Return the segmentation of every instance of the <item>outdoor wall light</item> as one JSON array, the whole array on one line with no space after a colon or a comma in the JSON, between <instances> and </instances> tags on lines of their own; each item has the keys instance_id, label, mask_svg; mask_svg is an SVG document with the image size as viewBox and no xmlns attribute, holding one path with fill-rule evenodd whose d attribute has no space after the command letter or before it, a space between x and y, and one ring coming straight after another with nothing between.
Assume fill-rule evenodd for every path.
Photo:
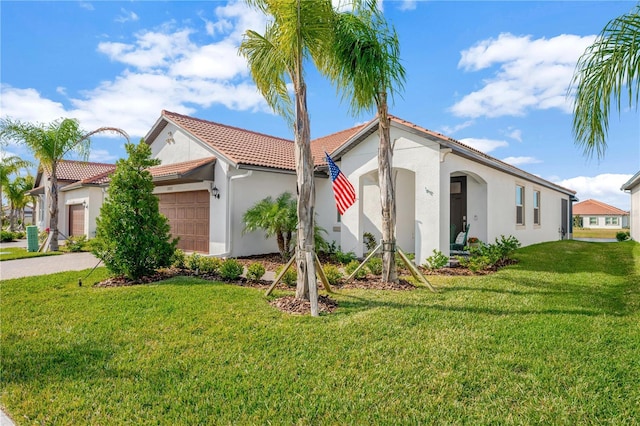
<instances>
[{"instance_id":1,"label":"outdoor wall light","mask_svg":"<svg viewBox=\"0 0 640 426\"><path fill-rule=\"evenodd\" d=\"M212 184L211 193L212 197L219 199L220 197L219 191L215 184Z\"/></svg>"}]
</instances>

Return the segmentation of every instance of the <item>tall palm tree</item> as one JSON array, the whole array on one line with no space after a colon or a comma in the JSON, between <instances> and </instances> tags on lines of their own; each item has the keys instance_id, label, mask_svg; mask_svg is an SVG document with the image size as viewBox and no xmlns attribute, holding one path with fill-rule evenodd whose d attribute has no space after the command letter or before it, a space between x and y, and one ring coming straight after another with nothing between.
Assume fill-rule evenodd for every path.
<instances>
[{"instance_id":1,"label":"tall palm tree","mask_svg":"<svg viewBox=\"0 0 640 426\"><path fill-rule=\"evenodd\" d=\"M128 135L121 129L110 127L103 127L88 133L81 129L78 121L74 119L60 119L47 124L36 124L8 119L0 119L0 136L16 141L25 145L31 150L35 158L40 161L40 165L51 177L50 185L47 189L48 193L50 220L49 227L52 234L50 246L52 251L58 251L58 191L57 168L60 161L72 152L76 152L84 160L88 159L90 147L90 137L97 133L104 132L114 132L120 134L128 140Z\"/></svg>"},{"instance_id":2,"label":"tall palm tree","mask_svg":"<svg viewBox=\"0 0 640 426\"><path fill-rule=\"evenodd\" d=\"M610 21L598 36L594 43L588 47L578 61L572 82L570 94L575 93L573 129L577 144L584 148L585 155L591 156L595 150L599 159L603 157L606 149L606 137L608 132L611 103L612 98L620 112L622 105L622 97L625 92L629 95L629 108L635 103L637 108L640 95L640 3L632 11Z\"/></svg>"},{"instance_id":3,"label":"tall palm tree","mask_svg":"<svg viewBox=\"0 0 640 426\"><path fill-rule=\"evenodd\" d=\"M313 161L310 144L310 121L307 109L306 86L303 69L306 61L312 60L322 72L327 66L327 57L332 39L332 22L334 13L330 0L313 1L297 0L248 0L248 3L261 10L271 19L263 35L251 30L247 31L238 51L247 59L253 80L271 108L286 119L293 126L295 143L295 162L297 181L298 201L297 205L298 227L296 246L298 280L296 290L296 298L311 301L312 315L317 315L317 296L315 271L314 232L315 191ZM295 101L295 108L287 89L287 82L292 83Z\"/></svg>"},{"instance_id":4,"label":"tall palm tree","mask_svg":"<svg viewBox=\"0 0 640 426\"><path fill-rule=\"evenodd\" d=\"M364 3L352 13L347 12L339 14L336 20L333 59L335 63L330 68L333 73L332 78L345 97L349 99L352 112L357 113L367 110L376 110L379 122L378 178L382 213L383 272L382 278L383 282L398 282L395 260L395 239L396 209L395 190L392 179L393 155L390 137L390 120L388 114L388 95L403 89L405 77L405 70L400 61L398 37L394 29L388 26L382 14L373 2Z\"/></svg>"},{"instance_id":5,"label":"tall palm tree","mask_svg":"<svg viewBox=\"0 0 640 426\"><path fill-rule=\"evenodd\" d=\"M296 229L297 220L296 215L297 214L296 203L291 193L285 192L279 196L274 200L270 197L265 198L246 211L242 218L245 225L244 232L251 232L259 229L264 230L266 238L276 236L279 251L283 259L287 260L291 255L291 242L293 234Z\"/></svg>"},{"instance_id":6,"label":"tall palm tree","mask_svg":"<svg viewBox=\"0 0 640 426\"><path fill-rule=\"evenodd\" d=\"M0 225L1 227L4 219L3 198L3 188L10 183L12 175L17 174L21 169L30 167L31 163L16 156L2 156L0 159Z\"/></svg>"}]
</instances>

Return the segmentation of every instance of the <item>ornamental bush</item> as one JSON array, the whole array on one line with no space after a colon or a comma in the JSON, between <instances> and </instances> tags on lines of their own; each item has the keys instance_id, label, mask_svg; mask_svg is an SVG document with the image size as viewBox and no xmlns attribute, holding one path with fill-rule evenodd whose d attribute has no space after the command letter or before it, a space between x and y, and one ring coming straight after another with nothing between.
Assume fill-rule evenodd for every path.
<instances>
[{"instance_id":1,"label":"ornamental bush","mask_svg":"<svg viewBox=\"0 0 640 426\"><path fill-rule=\"evenodd\" d=\"M101 260L112 274L123 276L134 280L153 273L159 268L170 266L178 240L171 237L168 219L159 212L159 200L153 193L154 185L148 168L160 164L159 160L151 159L151 148L142 140L136 145L128 142L125 146L129 158L117 160L115 171L111 178L108 195L103 204L97 222L96 242L91 251Z\"/></svg>"},{"instance_id":2,"label":"ornamental bush","mask_svg":"<svg viewBox=\"0 0 640 426\"><path fill-rule=\"evenodd\" d=\"M228 281L234 281L238 279L242 274L244 270L243 266L240 262L232 258L230 258L223 261L219 272L222 279Z\"/></svg>"},{"instance_id":3,"label":"ornamental bush","mask_svg":"<svg viewBox=\"0 0 640 426\"><path fill-rule=\"evenodd\" d=\"M323 271L330 285L334 286L338 284L339 281L343 278L343 274L338 267L334 265L328 264L323 267Z\"/></svg>"},{"instance_id":4,"label":"ornamental bush","mask_svg":"<svg viewBox=\"0 0 640 426\"><path fill-rule=\"evenodd\" d=\"M349 276L357 269L360 264L361 263L356 260L352 260L352 261L348 263L345 267L345 271L348 276ZM365 278L366 276L366 272L365 268L361 268L356 274L354 278L360 280Z\"/></svg>"},{"instance_id":5,"label":"ornamental bush","mask_svg":"<svg viewBox=\"0 0 640 426\"><path fill-rule=\"evenodd\" d=\"M246 276L248 280L254 282L258 282L263 277L266 272L266 270L262 263L258 262L254 262L249 265L247 269L247 273Z\"/></svg>"}]
</instances>

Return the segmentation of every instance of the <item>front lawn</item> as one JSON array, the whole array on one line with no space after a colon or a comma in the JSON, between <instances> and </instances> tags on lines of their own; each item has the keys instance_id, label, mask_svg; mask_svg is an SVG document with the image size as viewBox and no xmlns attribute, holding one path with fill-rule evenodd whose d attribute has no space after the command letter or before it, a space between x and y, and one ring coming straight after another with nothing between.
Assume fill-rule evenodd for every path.
<instances>
[{"instance_id":1,"label":"front lawn","mask_svg":"<svg viewBox=\"0 0 640 426\"><path fill-rule=\"evenodd\" d=\"M19 424L525 424L639 424L640 409L640 244L629 242L610 244L563 241L522 248L515 254L520 262L491 275L464 277L429 276L430 281L441 289L436 295L425 289L411 291L343 290L331 296L340 304L334 313L316 318L284 314L268 304L261 290L179 276L156 284L96 289L88 284L104 279L106 272L102 267L86 278L86 271L4 281L0 287L1 404ZM276 290L274 297L290 294Z\"/></svg>"},{"instance_id":2,"label":"front lawn","mask_svg":"<svg viewBox=\"0 0 640 426\"><path fill-rule=\"evenodd\" d=\"M4 247L0 249L0 261L36 257L45 256L56 255L63 254L60 252L28 252L26 248L22 247Z\"/></svg>"},{"instance_id":3,"label":"front lawn","mask_svg":"<svg viewBox=\"0 0 640 426\"><path fill-rule=\"evenodd\" d=\"M573 238L594 238L611 239L615 239L618 232L628 231L628 229L600 229L578 228L573 228Z\"/></svg>"}]
</instances>

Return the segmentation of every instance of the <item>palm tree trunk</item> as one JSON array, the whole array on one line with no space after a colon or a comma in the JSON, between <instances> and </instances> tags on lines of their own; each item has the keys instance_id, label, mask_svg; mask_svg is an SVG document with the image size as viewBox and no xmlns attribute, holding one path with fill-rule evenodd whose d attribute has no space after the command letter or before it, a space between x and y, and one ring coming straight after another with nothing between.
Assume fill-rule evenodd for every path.
<instances>
[{"instance_id":1,"label":"palm tree trunk","mask_svg":"<svg viewBox=\"0 0 640 426\"><path fill-rule=\"evenodd\" d=\"M298 198L297 208L298 224L296 253L297 259L297 277L296 298L304 300L310 300L312 305L312 316L314 312L313 305L317 303L317 293L314 258L314 225L315 189L312 158L310 144L310 124L306 102L306 86L302 80L302 76L300 73L298 88L296 95L295 149L295 157L297 178Z\"/></svg>"},{"instance_id":2,"label":"palm tree trunk","mask_svg":"<svg viewBox=\"0 0 640 426\"><path fill-rule=\"evenodd\" d=\"M395 235L396 215L395 192L392 179L392 159L393 155L390 138L390 122L388 116L386 97L386 91L380 94L381 100L378 107L379 123L379 138L378 169L382 214L382 243L383 251L382 255L383 265L382 281L398 283L398 279L395 261L396 242Z\"/></svg>"},{"instance_id":3,"label":"palm tree trunk","mask_svg":"<svg viewBox=\"0 0 640 426\"><path fill-rule=\"evenodd\" d=\"M57 163L53 161L50 180L51 185L50 190L49 205L50 221L49 226L51 234L50 245L51 251L59 251L58 240L58 183L56 175L57 167Z\"/></svg>"}]
</instances>

